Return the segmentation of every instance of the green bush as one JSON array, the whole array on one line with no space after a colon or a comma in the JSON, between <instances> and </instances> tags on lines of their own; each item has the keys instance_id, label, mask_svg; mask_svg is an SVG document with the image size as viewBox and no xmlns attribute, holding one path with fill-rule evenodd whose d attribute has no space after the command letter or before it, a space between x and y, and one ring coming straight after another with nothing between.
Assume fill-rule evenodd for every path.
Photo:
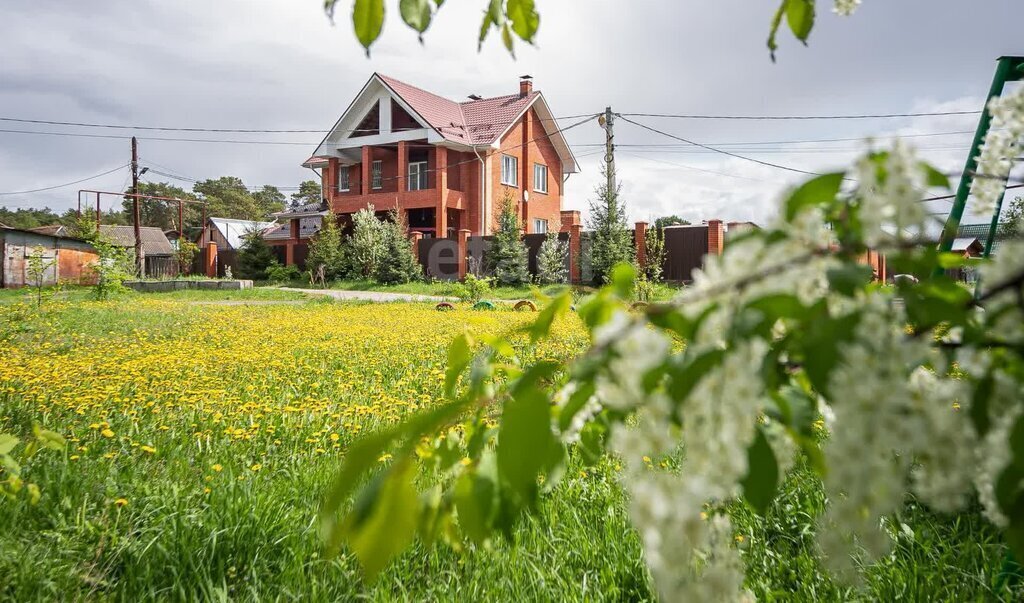
<instances>
[{"instance_id":1,"label":"green bush","mask_svg":"<svg viewBox=\"0 0 1024 603\"><path fill-rule=\"evenodd\" d=\"M488 277L478 277L469 272L466 276L463 282L455 284L452 289L452 294L456 297L463 301L472 302L477 302L491 292L491 285L492 279Z\"/></svg>"},{"instance_id":2,"label":"green bush","mask_svg":"<svg viewBox=\"0 0 1024 603\"><path fill-rule=\"evenodd\" d=\"M301 273L295 265L283 266L275 262L267 269L267 276L270 281L274 283L284 283L297 280L301 277Z\"/></svg>"}]
</instances>

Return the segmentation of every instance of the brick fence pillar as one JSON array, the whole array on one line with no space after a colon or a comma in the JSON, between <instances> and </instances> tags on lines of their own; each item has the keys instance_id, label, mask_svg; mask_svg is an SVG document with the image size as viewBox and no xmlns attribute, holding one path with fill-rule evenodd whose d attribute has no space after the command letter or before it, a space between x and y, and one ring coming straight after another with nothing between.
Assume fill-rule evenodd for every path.
<instances>
[{"instance_id":1,"label":"brick fence pillar","mask_svg":"<svg viewBox=\"0 0 1024 603\"><path fill-rule=\"evenodd\" d=\"M217 278L217 244L214 242L208 242L206 249L206 258L205 256L206 264L206 276L210 278Z\"/></svg>"},{"instance_id":2,"label":"brick fence pillar","mask_svg":"<svg viewBox=\"0 0 1024 603\"><path fill-rule=\"evenodd\" d=\"M569 277L571 283L580 283L582 276L581 266L582 262L581 251L582 247L581 242L581 236L582 228L580 224L572 224L569 228L569 237L570 274Z\"/></svg>"},{"instance_id":3,"label":"brick fence pillar","mask_svg":"<svg viewBox=\"0 0 1024 603\"><path fill-rule=\"evenodd\" d=\"M464 279L467 273L468 240L471 234L471 231L467 229L460 229L457 234L458 272L458 276L459 280Z\"/></svg>"},{"instance_id":4,"label":"brick fence pillar","mask_svg":"<svg viewBox=\"0 0 1024 603\"><path fill-rule=\"evenodd\" d=\"M420 243L423 237L422 232L418 231L412 231L410 234L410 238L412 246L412 253L414 258L418 261L419 255L419 251Z\"/></svg>"},{"instance_id":5,"label":"brick fence pillar","mask_svg":"<svg viewBox=\"0 0 1024 603\"><path fill-rule=\"evenodd\" d=\"M648 224L649 223L641 221L635 223L635 247L636 251L637 265L643 267L646 263L646 236Z\"/></svg>"},{"instance_id":6,"label":"brick fence pillar","mask_svg":"<svg viewBox=\"0 0 1024 603\"><path fill-rule=\"evenodd\" d=\"M720 220L707 220L708 234L708 254L719 255L722 253L724 244L724 235L723 222Z\"/></svg>"}]
</instances>

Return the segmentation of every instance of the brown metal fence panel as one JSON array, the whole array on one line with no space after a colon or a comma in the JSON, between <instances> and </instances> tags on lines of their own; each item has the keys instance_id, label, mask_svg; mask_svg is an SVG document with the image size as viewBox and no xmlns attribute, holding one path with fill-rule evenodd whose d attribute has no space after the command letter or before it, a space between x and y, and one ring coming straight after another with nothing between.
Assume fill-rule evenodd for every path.
<instances>
[{"instance_id":1,"label":"brown metal fence panel","mask_svg":"<svg viewBox=\"0 0 1024 603\"><path fill-rule=\"evenodd\" d=\"M309 252L309 247L307 243L297 243L295 246L293 251L294 255L294 260L300 271L306 270L306 262Z\"/></svg>"},{"instance_id":2,"label":"brown metal fence panel","mask_svg":"<svg viewBox=\"0 0 1024 603\"><path fill-rule=\"evenodd\" d=\"M145 264L145 277L155 279L168 279L178 277L180 273L177 259L171 256L147 256L144 258Z\"/></svg>"},{"instance_id":3,"label":"brown metal fence panel","mask_svg":"<svg viewBox=\"0 0 1024 603\"><path fill-rule=\"evenodd\" d=\"M441 238L428 238L419 240L418 249L418 258L426 276L430 278L442 280L457 280L459 271L458 250L458 243L455 239Z\"/></svg>"},{"instance_id":4,"label":"brown metal fence panel","mask_svg":"<svg viewBox=\"0 0 1024 603\"><path fill-rule=\"evenodd\" d=\"M230 265L232 272L232 276L238 279L238 251L227 249L219 249L217 253L217 276L223 279L226 275L226 268Z\"/></svg>"},{"instance_id":5,"label":"brown metal fence panel","mask_svg":"<svg viewBox=\"0 0 1024 603\"><path fill-rule=\"evenodd\" d=\"M665 261L663 267L663 273L666 280L677 282L692 282L692 272L702 267L704 257L707 252L707 244L708 230L706 226L686 226L684 227L669 227L664 229L665 245Z\"/></svg>"}]
</instances>

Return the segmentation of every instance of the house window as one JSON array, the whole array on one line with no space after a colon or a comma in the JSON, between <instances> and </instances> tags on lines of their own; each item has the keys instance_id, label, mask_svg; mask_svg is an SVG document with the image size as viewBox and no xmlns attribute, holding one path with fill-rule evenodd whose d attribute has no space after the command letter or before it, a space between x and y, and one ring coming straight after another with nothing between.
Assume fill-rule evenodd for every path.
<instances>
[{"instance_id":1,"label":"house window","mask_svg":"<svg viewBox=\"0 0 1024 603\"><path fill-rule=\"evenodd\" d=\"M338 190L341 192L350 192L350 168L347 166L342 166L338 174Z\"/></svg>"},{"instance_id":2,"label":"house window","mask_svg":"<svg viewBox=\"0 0 1024 603\"><path fill-rule=\"evenodd\" d=\"M548 221L544 219L534 219L533 223L533 227L534 233L539 234L546 234L548 231Z\"/></svg>"},{"instance_id":3,"label":"house window","mask_svg":"<svg viewBox=\"0 0 1024 603\"><path fill-rule=\"evenodd\" d=\"M428 188L428 162L423 161L409 163L408 168L408 190L413 191L420 190L424 190Z\"/></svg>"},{"instance_id":4,"label":"house window","mask_svg":"<svg viewBox=\"0 0 1024 603\"><path fill-rule=\"evenodd\" d=\"M515 156L503 155L502 158L502 163L501 182L503 185L514 186L518 186L518 160Z\"/></svg>"},{"instance_id":5,"label":"house window","mask_svg":"<svg viewBox=\"0 0 1024 603\"><path fill-rule=\"evenodd\" d=\"M372 170L371 185L373 189L382 189L382 178L383 160L374 160L372 163Z\"/></svg>"},{"instance_id":6,"label":"house window","mask_svg":"<svg viewBox=\"0 0 1024 603\"><path fill-rule=\"evenodd\" d=\"M534 164L534 191L546 194L548 193L548 170L546 165L538 164Z\"/></svg>"}]
</instances>

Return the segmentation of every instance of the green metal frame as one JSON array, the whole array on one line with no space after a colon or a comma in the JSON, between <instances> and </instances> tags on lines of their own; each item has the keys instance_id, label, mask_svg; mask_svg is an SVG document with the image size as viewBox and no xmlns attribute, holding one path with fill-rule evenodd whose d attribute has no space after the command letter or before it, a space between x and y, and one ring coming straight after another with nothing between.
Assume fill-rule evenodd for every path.
<instances>
[{"instance_id":1,"label":"green metal frame","mask_svg":"<svg viewBox=\"0 0 1024 603\"><path fill-rule=\"evenodd\" d=\"M988 109L988 100L1001 95L1007 82L1024 80L1024 57L1014 56L999 57L995 73L965 166L950 213L944 225L939 244L939 252L950 252L956 237L970 191L980 152L980 148L991 126L991 115ZM985 243L984 258L989 256L998 225L1002 202L1001 196L992 217L989 233ZM935 275L942 274L942 268L936 268Z\"/></svg>"}]
</instances>

